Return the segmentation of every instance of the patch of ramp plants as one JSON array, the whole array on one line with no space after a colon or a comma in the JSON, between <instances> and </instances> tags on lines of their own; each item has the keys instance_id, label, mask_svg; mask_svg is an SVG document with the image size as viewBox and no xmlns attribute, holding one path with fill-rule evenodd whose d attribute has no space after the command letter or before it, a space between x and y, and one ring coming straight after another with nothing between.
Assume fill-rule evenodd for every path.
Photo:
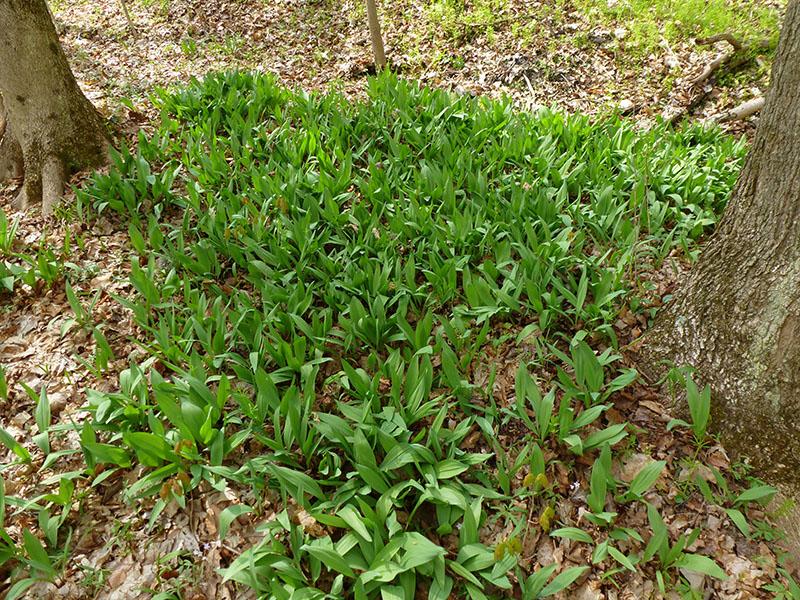
<instances>
[{"instance_id":1,"label":"patch of ramp plants","mask_svg":"<svg viewBox=\"0 0 800 600\"><path fill-rule=\"evenodd\" d=\"M630 291L629 273L637 265L656 265L677 248L694 253L696 240L716 222L743 160L744 144L697 126L674 131L663 125L644 132L616 118L596 122L543 110L535 115L513 112L509 105L419 88L388 73L372 80L364 103L287 91L263 74L231 73L210 76L182 91L158 93L161 121L151 137L141 135L135 151L122 149L109 174L98 174L77 197L80 214L118 213L130 224L132 297L119 300L135 314L147 358L123 372L117 393L89 392L89 417L79 428L87 481L100 485L113 469L147 468L124 495L149 507L154 525L166 506L208 489L247 489L255 502L227 507L220 517L221 537L243 515L259 524L264 539L229 563L222 573L266 598L351 598L548 597L581 582L592 564L617 586L637 571L658 580L661 589L687 589L687 572L726 578L714 559L687 551L698 533L671 540L649 492L669 467L653 461L628 483L616 479L611 468L623 447L637 446L633 428L608 417L615 393L634 383L636 372L621 368L613 325ZM505 403L494 395L495 377L477 386L474 369L503 343L526 349ZM585 548L586 564L539 564L524 544L547 533ZM592 463L583 519L557 512L570 491L555 473ZM640 531L616 524L618 514L640 504L650 520ZM510 428L520 433L505 447L498 442ZM744 527L747 501L732 513ZM762 490L746 500L763 501L770 491ZM265 519L266 504L278 512Z\"/></svg>"}]
</instances>

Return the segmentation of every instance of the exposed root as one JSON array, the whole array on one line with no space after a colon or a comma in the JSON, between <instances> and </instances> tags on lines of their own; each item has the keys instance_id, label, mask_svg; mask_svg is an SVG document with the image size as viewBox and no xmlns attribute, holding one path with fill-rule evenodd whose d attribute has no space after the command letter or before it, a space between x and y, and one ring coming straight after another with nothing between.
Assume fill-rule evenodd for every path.
<instances>
[{"instance_id":1,"label":"exposed root","mask_svg":"<svg viewBox=\"0 0 800 600\"><path fill-rule=\"evenodd\" d=\"M694 41L698 45L712 45L719 42L726 42L731 47L731 51L722 52L706 65L701 72L687 81L689 89L700 90L694 96L689 104L671 118L670 122L674 123L682 119L685 115L689 114L704 102L712 90L712 86L706 84L718 70L724 68L731 72L735 71L752 60L750 50L753 46L745 44L729 32L725 32L704 38L699 38ZM720 121L733 119L742 117L722 118ZM765 42L761 42L756 47L762 48Z\"/></svg>"},{"instance_id":2,"label":"exposed root","mask_svg":"<svg viewBox=\"0 0 800 600\"><path fill-rule=\"evenodd\" d=\"M64 191L67 174L63 161L56 157L50 156L43 161L37 160L30 160L26 162L25 175L22 186L13 202L14 209L23 211L33 206L41 205L41 213L46 216L52 214L54 209L60 201Z\"/></svg>"},{"instance_id":3,"label":"exposed root","mask_svg":"<svg viewBox=\"0 0 800 600\"><path fill-rule=\"evenodd\" d=\"M13 208L18 211L25 211L31 206L36 204L41 195L41 179L37 178L26 176L21 187L12 203Z\"/></svg>"},{"instance_id":4,"label":"exposed root","mask_svg":"<svg viewBox=\"0 0 800 600\"><path fill-rule=\"evenodd\" d=\"M14 178L18 178L23 176L23 169L22 152L15 140L7 129L5 135L0 135L0 182Z\"/></svg>"},{"instance_id":5,"label":"exposed root","mask_svg":"<svg viewBox=\"0 0 800 600\"><path fill-rule=\"evenodd\" d=\"M2 97L0 95L0 182L13 178L21 177L23 174L23 168L22 151L16 139L12 133L6 117Z\"/></svg>"},{"instance_id":6,"label":"exposed root","mask_svg":"<svg viewBox=\"0 0 800 600\"><path fill-rule=\"evenodd\" d=\"M40 205L42 214L46 216L51 214L62 197L69 174L64 160L53 154L43 157L41 149L37 144L23 150L13 132L0 95L0 182L10 179L21 178L22 184L12 204L15 209L23 211L33 206ZM110 146L101 129L97 137L96 153L98 157L94 164L100 164L110 159Z\"/></svg>"},{"instance_id":7,"label":"exposed root","mask_svg":"<svg viewBox=\"0 0 800 600\"><path fill-rule=\"evenodd\" d=\"M45 162L42 168L41 180L42 208L42 214L46 216L51 214L63 195L66 178L66 171L62 161L54 157L49 157Z\"/></svg>"}]
</instances>

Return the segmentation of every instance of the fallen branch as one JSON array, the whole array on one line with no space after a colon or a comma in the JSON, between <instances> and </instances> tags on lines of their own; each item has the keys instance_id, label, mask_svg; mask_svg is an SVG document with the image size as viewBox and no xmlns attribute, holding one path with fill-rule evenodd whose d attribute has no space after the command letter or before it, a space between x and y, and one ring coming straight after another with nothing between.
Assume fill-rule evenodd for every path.
<instances>
[{"instance_id":1,"label":"fallen branch","mask_svg":"<svg viewBox=\"0 0 800 600\"><path fill-rule=\"evenodd\" d=\"M764 97L759 97L747 101L724 113L715 119L718 122L724 122L744 119L760 111L764 105Z\"/></svg>"},{"instance_id":2,"label":"fallen branch","mask_svg":"<svg viewBox=\"0 0 800 600\"><path fill-rule=\"evenodd\" d=\"M699 38L694 41L698 45L710 45L721 41L725 41L733 48L733 52L721 53L704 68L702 72L690 81L691 87L696 87L703 83L710 78L713 73L725 65L732 71L737 69L750 61L752 57L749 52L750 47L744 44L731 34L726 32L705 38ZM763 46L763 41L759 46Z\"/></svg>"},{"instance_id":3,"label":"fallen branch","mask_svg":"<svg viewBox=\"0 0 800 600\"><path fill-rule=\"evenodd\" d=\"M710 95L710 89L703 89L690 100L689 104L681 109L669 118L669 123L673 125L677 123L690 114L698 107L705 102L706 98Z\"/></svg>"},{"instance_id":4,"label":"fallen branch","mask_svg":"<svg viewBox=\"0 0 800 600\"><path fill-rule=\"evenodd\" d=\"M701 73L690 81L691 87L696 87L704 82L718 69L731 59L734 53L724 53L719 55L705 67Z\"/></svg>"},{"instance_id":5,"label":"fallen branch","mask_svg":"<svg viewBox=\"0 0 800 600\"><path fill-rule=\"evenodd\" d=\"M703 38L699 38L695 40L696 45L710 45L722 41L726 41L733 47L734 51L738 51L744 48L744 45L730 33L726 32Z\"/></svg>"}]
</instances>

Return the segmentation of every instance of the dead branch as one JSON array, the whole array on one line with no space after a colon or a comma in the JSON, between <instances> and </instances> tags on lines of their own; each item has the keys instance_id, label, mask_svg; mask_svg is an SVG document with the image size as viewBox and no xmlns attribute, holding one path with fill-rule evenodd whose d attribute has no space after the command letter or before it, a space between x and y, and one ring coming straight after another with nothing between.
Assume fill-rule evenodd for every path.
<instances>
[{"instance_id":1,"label":"dead branch","mask_svg":"<svg viewBox=\"0 0 800 600\"><path fill-rule=\"evenodd\" d=\"M717 117L716 122L724 122L744 119L760 111L764 105L764 97L757 97L741 104Z\"/></svg>"},{"instance_id":2,"label":"dead branch","mask_svg":"<svg viewBox=\"0 0 800 600\"><path fill-rule=\"evenodd\" d=\"M690 81L691 87L696 87L704 82L717 70L730 60L734 53L723 53L718 55L715 59L708 64L701 73Z\"/></svg>"},{"instance_id":3,"label":"dead branch","mask_svg":"<svg viewBox=\"0 0 800 600\"><path fill-rule=\"evenodd\" d=\"M710 45L720 41L725 41L733 48L733 52L721 53L704 68L702 72L690 81L691 87L696 87L708 80L715 71L725 66L731 71L737 69L752 59L749 52L750 47L741 42L731 34L726 32L705 38L700 38L695 41L697 45Z\"/></svg>"},{"instance_id":4,"label":"dead branch","mask_svg":"<svg viewBox=\"0 0 800 600\"><path fill-rule=\"evenodd\" d=\"M744 48L743 44L729 32L725 32L704 38L699 38L695 40L696 45L710 45L722 41L726 41L733 47L734 51L738 51Z\"/></svg>"},{"instance_id":5,"label":"dead branch","mask_svg":"<svg viewBox=\"0 0 800 600\"><path fill-rule=\"evenodd\" d=\"M669 123L673 125L679 122L685 117L693 112L698 107L704 103L706 99L710 94L711 89L703 89L700 93L696 94L691 100L688 105L681 109L669 118Z\"/></svg>"}]
</instances>

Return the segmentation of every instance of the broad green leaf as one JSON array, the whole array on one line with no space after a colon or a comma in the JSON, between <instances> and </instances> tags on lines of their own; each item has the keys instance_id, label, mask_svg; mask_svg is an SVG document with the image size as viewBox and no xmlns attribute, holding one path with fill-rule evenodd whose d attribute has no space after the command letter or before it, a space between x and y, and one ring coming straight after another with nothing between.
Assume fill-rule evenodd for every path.
<instances>
[{"instance_id":1,"label":"broad green leaf","mask_svg":"<svg viewBox=\"0 0 800 600\"><path fill-rule=\"evenodd\" d=\"M587 571L589 570L589 566L577 566L568 568L560 573L547 585L542 589L539 595L541 598L554 595L566 589Z\"/></svg>"},{"instance_id":2,"label":"broad green leaf","mask_svg":"<svg viewBox=\"0 0 800 600\"><path fill-rule=\"evenodd\" d=\"M777 493L777 489L768 485L758 485L760 486L755 486L743 492L733 501L737 505L749 502L763 502L772 498Z\"/></svg>"},{"instance_id":3,"label":"broad green leaf","mask_svg":"<svg viewBox=\"0 0 800 600\"><path fill-rule=\"evenodd\" d=\"M722 580L728 579L726 574L715 561L708 557L696 554L682 554L674 563L674 567L682 568L707 575Z\"/></svg>"},{"instance_id":4,"label":"broad green leaf","mask_svg":"<svg viewBox=\"0 0 800 600\"><path fill-rule=\"evenodd\" d=\"M300 500L301 491L310 494L319 499L324 499L324 494L318 483L307 474L282 466L273 464L266 468L278 479L281 484L296 500Z\"/></svg>"},{"instance_id":5,"label":"broad green leaf","mask_svg":"<svg viewBox=\"0 0 800 600\"><path fill-rule=\"evenodd\" d=\"M351 578L355 577L353 570L342 556L331 547L325 547L315 544L306 544L301 548L319 560L329 569L343 574Z\"/></svg>"},{"instance_id":6,"label":"broad green leaf","mask_svg":"<svg viewBox=\"0 0 800 600\"><path fill-rule=\"evenodd\" d=\"M609 544L608 550L609 554L620 564L627 569L633 572L636 572L636 568L630 558L626 556L616 548Z\"/></svg>"},{"instance_id":7,"label":"broad green leaf","mask_svg":"<svg viewBox=\"0 0 800 600\"><path fill-rule=\"evenodd\" d=\"M52 578L56 576L56 571L47 553L38 538L31 533L27 528L23 532L23 545L31 564L35 569L48 578Z\"/></svg>"},{"instance_id":8,"label":"broad green leaf","mask_svg":"<svg viewBox=\"0 0 800 600\"><path fill-rule=\"evenodd\" d=\"M224 540L231 524L235 519L244 514L250 513L253 509L249 506L245 504L234 504L221 511L219 518L219 539Z\"/></svg>"},{"instance_id":9,"label":"broad green leaf","mask_svg":"<svg viewBox=\"0 0 800 600\"><path fill-rule=\"evenodd\" d=\"M446 479L454 477L466 471L470 467L454 459L446 459L436 464L437 478L440 479Z\"/></svg>"},{"instance_id":10,"label":"broad green leaf","mask_svg":"<svg viewBox=\"0 0 800 600\"><path fill-rule=\"evenodd\" d=\"M749 538L751 534L751 530L746 518L742 512L736 509L730 508L732 509L726 509L726 513L731 520L742 533L748 538Z\"/></svg>"},{"instance_id":11,"label":"broad green leaf","mask_svg":"<svg viewBox=\"0 0 800 600\"><path fill-rule=\"evenodd\" d=\"M343 507L337 511L337 516L341 518L351 529L368 542L372 542L372 538L364 522L364 518L351 506L348 505Z\"/></svg>"},{"instance_id":12,"label":"broad green leaf","mask_svg":"<svg viewBox=\"0 0 800 600\"><path fill-rule=\"evenodd\" d=\"M666 465L666 461L656 461L646 464L637 474L631 482L627 493L632 497L640 497L653 485L660 476Z\"/></svg>"},{"instance_id":13,"label":"broad green leaf","mask_svg":"<svg viewBox=\"0 0 800 600\"><path fill-rule=\"evenodd\" d=\"M19 442L18 443L8 431L1 427L0 428L0 442L25 462L30 462L31 458L30 454Z\"/></svg>"},{"instance_id":14,"label":"broad green leaf","mask_svg":"<svg viewBox=\"0 0 800 600\"><path fill-rule=\"evenodd\" d=\"M550 532L550 537L559 537L587 543L594 543L593 537L583 530L572 527L563 527Z\"/></svg>"}]
</instances>

